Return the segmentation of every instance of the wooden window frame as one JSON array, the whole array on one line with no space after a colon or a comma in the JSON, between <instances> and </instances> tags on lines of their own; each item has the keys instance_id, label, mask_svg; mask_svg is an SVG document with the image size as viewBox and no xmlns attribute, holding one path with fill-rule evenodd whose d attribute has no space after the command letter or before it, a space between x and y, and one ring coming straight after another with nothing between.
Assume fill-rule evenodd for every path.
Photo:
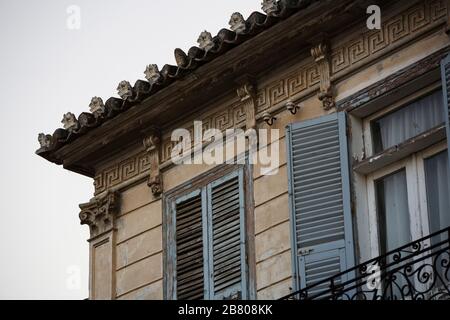
<instances>
[{"instance_id":1,"label":"wooden window frame","mask_svg":"<svg viewBox=\"0 0 450 320\"><path fill-rule=\"evenodd\" d=\"M372 122L388 114L398 110L419 99L428 95L441 88L441 81L435 82L420 89L413 94L403 98L392 104L387 106L383 109L378 111L367 117L363 119L363 126L364 146L366 158L369 158L375 155L375 149L373 143L373 135L374 137Z\"/></svg>"},{"instance_id":2,"label":"wooden window frame","mask_svg":"<svg viewBox=\"0 0 450 320\"><path fill-rule=\"evenodd\" d=\"M379 245L380 241L379 219L377 209L376 188L375 184L377 180L402 169L406 169L407 189L410 224L410 229L412 240L421 238L429 234L428 210L426 194L424 160L433 156L447 149L446 142L440 142L420 152L412 154L406 158L367 175L367 193L369 221L369 231L371 256L374 257L381 254Z\"/></svg>"},{"instance_id":3,"label":"wooden window frame","mask_svg":"<svg viewBox=\"0 0 450 320\"><path fill-rule=\"evenodd\" d=\"M256 299L256 264L254 252L255 252L254 210L253 187L253 166L247 161L245 165L229 165L227 164L219 165L168 191L163 194L163 246L164 250L163 259L163 297L167 300L172 300L176 298L176 284L175 273L176 263L173 252L176 247L175 242L176 236L175 231L173 204L180 198L189 195L197 190L204 189L206 193L207 186L232 174L241 171L242 175L244 207L244 222L245 226L241 226L243 232L245 236L245 260L246 294L242 296L245 299ZM208 249L207 254L210 254Z\"/></svg>"}]
</instances>

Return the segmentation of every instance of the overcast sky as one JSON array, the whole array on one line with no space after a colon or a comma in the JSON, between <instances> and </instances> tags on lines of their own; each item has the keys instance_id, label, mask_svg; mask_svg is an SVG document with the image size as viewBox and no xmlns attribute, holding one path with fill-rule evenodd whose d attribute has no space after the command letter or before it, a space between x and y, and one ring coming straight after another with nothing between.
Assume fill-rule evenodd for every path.
<instances>
[{"instance_id":1,"label":"overcast sky","mask_svg":"<svg viewBox=\"0 0 450 320\"><path fill-rule=\"evenodd\" d=\"M129 0L125 1L111 0L38 0L0 0L0 69L1 105L0 130L2 143L0 200L0 299L83 299L88 297L88 227L79 225L78 204L89 201L93 192L93 180L67 171L33 154L38 147L37 134L41 132L51 133L61 125L62 115L69 110L77 115L87 110L91 97L100 96L104 100L116 94L116 87L121 80L129 80L133 85L136 79L144 79L143 72L147 64L155 63L162 67L165 63L176 64L172 52L177 46L185 50L195 44L200 32L206 29L215 35L220 28L228 27L229 16L237 10L246 17L253 11L260 9L260 0ZM79 7L81 20L80 29L69 29L67 8L72 5ZM78 287L76 278L79 273L81 282Z\"/></svg>"}]
</instances>

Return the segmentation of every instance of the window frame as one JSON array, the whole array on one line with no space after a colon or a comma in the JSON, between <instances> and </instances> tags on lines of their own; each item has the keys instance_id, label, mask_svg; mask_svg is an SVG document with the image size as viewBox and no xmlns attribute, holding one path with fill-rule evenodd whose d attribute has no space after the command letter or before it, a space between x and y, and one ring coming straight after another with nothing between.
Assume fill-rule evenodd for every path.
<instances>
[{"instance_id":1,"label":"window frame","mask_svg":"<svg viewBox=\"0 0 450 320\"><path fill-rule=\"evenodd\" d=\"M164 193L162 197L163 211L163 246L164 250L163 259L163 299L176 300L176 251L176 236L175 211L174 206L177 200L185 197L199 191L206 194L208 185L211 185L217 181L229 178L232 174L240 175L240 181L243 187L243 195L241 204L243 204L243 217L244 223L240 229L244 231L245 255L245 260L242 264L246 267L242 274L243 280L245 272L246 287L242 299L256 299L256 265L255 260L249 252L253 252L254 248L254 220L253 182L252 178L253 174L253 166L247 161L245 165L218 165L207 171ZM206 198L202 196L202 207L204 204L206 209L202 209L208 217ZM204 254L204 265L208 263L209 250L205 254L206 248ZM203 230L208 227L203 221ZM205 281L205 291L208 284L210 281Z\"/></svg>"},{"instance_id":2,"label":"window frame","mask_svg":"<svg viewBox=\"0 0 450 320\"><path fill-rule=\"evenodd\" d=\"M380 246L380 235L376 193L376 181L399 170L405 169L406 173L408 202L410 223L410 231L412 240L424 237L429 234L428 206L426 193L424 160L433 156L447 149L446 141L443 141L417 153L416 153L367 175L367 193L369 221L369 232L371 255L373 257L381 255Z\"/></svg>"},{"instance_id":3,"label":"window frame","mask_svg":"<svg viewBox=\"0 0 450 320\"><path fill-rule=\"evenodd\" d=\"M363 117L362 125L364 145L365 157L368 158L383 152L383 151L376 153L375 150L375 146L373 142L374 133L373 130L373 123L374 121L400 109L415 101L428 95L433 93L434 91L439 90L442 86L441 81L435 82L427 86L423 87L418 90L413 94L403 98L392 104L364 118Z\"/></svg>"}]
</instances>

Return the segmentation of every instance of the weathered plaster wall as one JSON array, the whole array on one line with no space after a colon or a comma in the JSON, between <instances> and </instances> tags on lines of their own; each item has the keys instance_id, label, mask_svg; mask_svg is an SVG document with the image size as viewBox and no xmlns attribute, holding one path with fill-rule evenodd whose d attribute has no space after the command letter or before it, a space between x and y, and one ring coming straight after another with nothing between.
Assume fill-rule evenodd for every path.
<instances>
[{"instance_id":1,"label":"weathered plaster wall","mask_svg":"<svg viewBox=\"0 0 450 320\"><path fill-rule=\"evenodd\" d=\"M162 265L162 217L161 200L154 198L145 181L133 186L121 192L121 202L120 213L116 221L116 268L115 272L116 284L116 297L119 299L162 299L162 278L163 274Z\"/></svg>"}]
</instances>

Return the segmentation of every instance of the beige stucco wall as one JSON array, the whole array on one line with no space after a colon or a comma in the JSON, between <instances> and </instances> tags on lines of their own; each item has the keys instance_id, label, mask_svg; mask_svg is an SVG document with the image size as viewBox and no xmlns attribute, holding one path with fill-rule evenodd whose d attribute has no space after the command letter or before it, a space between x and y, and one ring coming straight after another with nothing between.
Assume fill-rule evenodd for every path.
<instances>
[{"instance_id":1,"label":"beige stucco wall","mask_svg":"<svg viewBox=\"0 0 450 320\"><path fill-rule=\"evenodd\" d=\"M113 239L102 247L91 247L91 255L96 261L91 271L95 283L91 284L91 290L95 289L92 298L103 298L108 296L108 290L114 290L113 297L120 299L161 299L163 295L163 266L162 201L153 197L145 179L120 189L121 197L120 212L115 223L116 232ZM256 290L258 299L275 299L287 294L292 286L292 277L286 155L285 126L290 123L297 122L318 117L326 113L323 109L315 93L306 93L296 101L302 103L302 108L295 116L286 111L276 114L277 119L271 129L280 129L280 169L276 175L264 176L260 174L259 166L255 165L253 174L254 205L255 253L256 269ZM394 51L387 51L385 55L380 54L373 60L366 60L367 65L361 64L362 68L353 70L350 74L338 77L334 84L338 101L450 44L443 27L439 27L400 47ZM202 173L206 172L214 166L204 165L184 165L167 167L162 172L164 190L168 191ZM305 64L304 56L296 62L271 71L258 80L258 85L267 86ZM367 230L365 213L363 209L356 214L357 238L361 249L368 248ZM209 113L228 108L237 101L220 101L210 109ZM333 40L332 47L338 47L346 43L354 37L354 32L349 35ZM114 258L113 275L102 274L101 270L111 263L111 254ZM261 128L270 128L262 121L257 125ZM356 200L364 199L364 195L356 193ZM181 124L191 123L193 119L183 120ZM312 59L308 56L306 63L311 63ZM163 134L170 136L170 131Z\"/></svg>"},{"instance_id":2,"label":"beige stucco wall","mask_svg":"<svg viewBox=\"0 0 450 320\"><path fill-rule=\"evenodd\" d=\"M116 285L116 298L121 299L162 299L162 249L162 217L161 200L154 198L144 180L143 182L130 187L121 193L121 202L120 213L116 221L116 267L115 271Z\"/></svg>"}]
</instances>

